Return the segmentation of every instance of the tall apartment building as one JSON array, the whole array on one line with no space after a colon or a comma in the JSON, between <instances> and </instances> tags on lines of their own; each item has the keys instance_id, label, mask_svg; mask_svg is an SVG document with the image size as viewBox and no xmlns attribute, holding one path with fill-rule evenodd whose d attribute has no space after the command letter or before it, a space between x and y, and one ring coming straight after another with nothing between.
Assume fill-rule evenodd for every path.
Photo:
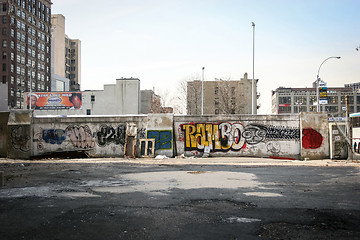
<instances>
[{"instance_id":1,"label":"tall apartment building","mask_svg":"<svg viewBox=\"0 0 360 240\"><path fill-rule=\"evenodd\" d=\"M0 0L0 17L1 37L0 41L1 47L1 77L0 92L5 94L1 94L0 99L0 110L6 110L16 108L21 108L25 97L25 92L30 92L30 81L32 91L50 91L51 83L51 63L50 59L51 55L50 51L51 47L50 33L51 31L51 0Z\"/></svg>"},{"instance_id":2,"label":"tall apartment building","mask_svg":"<svg viewBox=\"0 0 360 240\"><path fill-rule=\"evenodd\" d=\"M81 41L77 39L70 39L65 33L65 17L60 14L55 14L51 16L52 30L52 37L53 47L52 51L53 55L53 70L53 90L60 91L79 91L81 82ZM65 79L69 79L69 89L66 88L67 84Z\"/></svg>"},{"instance_id":3,"label":"tall apartment building","mask_svg":"<svg viewBox=\"0 0 360 240\"><path fill-rule=\"evenodd\" d=\"M280 87L273 91L272 92L272 114L290 114L302 112L317 112L317 101L316 84L314 83L312 88L290 88ZM360 112L360 93L357 88L360 83L356 83L352 84L345 84L344 87L328 87L327 92L328 104L320 104L320 111L329 113L337 117L343 117L347 113L342 108L346 106L345 97L347 94L349 97L349 112L352 113L356 112Z\"/></svg>"},{"instance_id":4,"label":"tall apartment building","mask_svg":"<svg viewBox=\"0 0 360 240\"><path fill-rule=\"evenodd\" d=\"M249 77L246 72L241 80L227 80L215 79L215 81L203 81L204 88L203 113L206 114L252 114L252 80L247 78ZM187 115L201 115L202 109L202 81L198 80L187 82ZM255 93L257 88L257 79L255 82ZM257 94L256 99L260 96Z\"/></svg>"}]
</instances>

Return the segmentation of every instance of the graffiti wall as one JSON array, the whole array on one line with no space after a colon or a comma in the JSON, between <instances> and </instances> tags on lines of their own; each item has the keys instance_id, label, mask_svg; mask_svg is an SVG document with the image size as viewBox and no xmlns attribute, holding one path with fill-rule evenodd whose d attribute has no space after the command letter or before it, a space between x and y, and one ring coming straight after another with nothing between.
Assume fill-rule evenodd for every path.
<instances>
[{"instance_id":1,"label":"graffiti wall","mask_svg":"<svg viewBox=\"0 0 360 240\"><path fill-rule=\"evenodd\" d=\"M300 126L302 130L301 133L301 150L300 154L302 159L326 159L330 157L329 150L330 152L329 137L329 129L328 118L326 113L313 113L300 113Z\"/></svg>"},{"instance_id":2,"label":"graffiti wall","mask_svg":"<svg viewBox=\"0 0 360 240\"><path fill-rule=\"evenodd\" d=\"M26 158L58 152L85 151L88 155L96 157L139 157L141 153L141 142L146 143L148 139L154 139L150 152L155 152L155 156L164 155L171 157L182 155L200 157L204 155L217 156L235 156L266 157L296 159L320 159L329 157L329 139L327 118L326 114L310 113L295 115L268 115L264 116L238 115L189 116L175 116L171 114L157 114L126 116L82 116L62 117L58 116L36 117L30 121L31 114L27 113L15 117L10 114L7 132L7 140L10 152L8 156L16 158Z\"/></svg>"},{"instance_id":3,"label":"graffiti wall","mask_svg":"<svg viewBox=\"0 0 360 240\"><path fill-rule=\"evenodd\" d=\"M174 147L173 138L173 128L174 116L171 114L149 114L147 119L148 119L147 129L146 134L147 139L151 138L155 138L155 155L165 155L169 157L173 157L174 155L173 151Z\"/></svg>"},{"instance_id":4,"label":"graffiti wall","mask_svg":"<svg viewBox=\"0 0 360 240\"><path fill-rule=\"evenodd\" d=\"M131 136L140 139L146 137L146 117L135 116L133 117L98 117L86 118L82 117L62 118L57 118L56 121L52 117L45 118L43 117L34 119L34 143L33 145L34 155L42 155L52 152L63 151L86 151L90 156L105 157L123 157L126 143L127 133L127 123L133 123L135 127L134 132Z\"/></svg>"},{"instance_id":5,"label":"graffiti wall","mask_svg":"<svg viewBox=\"0 0 360 240\"><path fill-rule=\"evenodd\" d=\"M7 134L7 155L9 158L13 158L28 159L32 154L32 140L31 117L31 112L26 110L21 110L16 112L12 112L8 115ZM5 126L3 129L5 130Z\"/></svg>"},{"instance_id":6,"label":"graffiti wall","mask_svg":"<svg viewBox=\"0 0 360 240\"><path fill-rule=\"evenodd\" d=\"M348 145L345 138L344 133L346 132L345 129L345 123L340 123L334 124L336 123L330 123L329 125L330 153L330 158L333 159L347 159L348 155ZM358 144L356 140L354 140L354 152L358 152Z\"/></svg>"},{"instance_id":7,"label":"graffiti wall","mask_svg":"<svg viewBox=\"0 0 360 240\"><path fill-rule=\"evenodd\" d=\"M249 120L249 116L243 116L236 118L221 116L206 117L206 120L199 117L197 121L188 117L176 118L175 127L177 128L176 135L177 152L196 156L201 155L206 152L216 156L282 156L294 158L299 158L300 146L300 139L299 118L296 116L277 116L274 118L267 116L264 122L264 116L254 116L252 120Z\"/></svg>"},{"instance_id":8,"label":"graffiti wall","mask_svg":"<svg viewBox=\"0 0 360 240\"><path fill-rule=\"evenodd\" d=\"M0 112L0 157L6 157L7 155L8 145L7 141L8 133L8 126L9 112Z\"/></svg>"}]
</instances>

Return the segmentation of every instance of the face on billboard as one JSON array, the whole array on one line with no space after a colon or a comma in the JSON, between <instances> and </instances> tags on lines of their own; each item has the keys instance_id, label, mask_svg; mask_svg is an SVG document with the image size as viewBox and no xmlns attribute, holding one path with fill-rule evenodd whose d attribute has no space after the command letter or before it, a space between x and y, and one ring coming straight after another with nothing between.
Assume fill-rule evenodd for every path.
<instances>
[{"instance_id":1,"label":"face on billboard","mask_svg":"<svg viewBox=\"0 0 360 240\"><path fill-rule=\"evenodd\" d=\"M35 95L31 95L31 109L33 109L37 106L36 105L38 99Z\"/></svg>"},{"instance_id":2,"label":"face on billboard","mask_svg":"<svg viewBox=\"0 0 360 240\"><path fill-rule=\"evenodd\" d=\"M73 104L73 108L76 109L80 109L82 105L82 103L81 94L76 93L72 94L69 98L70 102Z\"/></svg>"}]
</instances>

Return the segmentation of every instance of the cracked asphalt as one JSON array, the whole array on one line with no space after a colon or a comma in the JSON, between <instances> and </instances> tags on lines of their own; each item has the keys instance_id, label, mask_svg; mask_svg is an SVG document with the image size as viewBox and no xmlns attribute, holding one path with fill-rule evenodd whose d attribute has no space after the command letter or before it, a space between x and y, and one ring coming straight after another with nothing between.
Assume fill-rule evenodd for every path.
<instances>
[{"instance_id":1,"label":"cracked asphalt","mask_svg":"<svg viewBox=\"0 0 360 240\"><path fill-rule=\"evenodd\" d=\"M0 188L0 239L170 239L360 239L360 163L356 161L333 161L329 160L309 161L297 161L247 158L151 159L112 159L51 159L26 161L20 160L0 159L0 171L4 172L4 186Z\"/></svg>"}]
</instances>

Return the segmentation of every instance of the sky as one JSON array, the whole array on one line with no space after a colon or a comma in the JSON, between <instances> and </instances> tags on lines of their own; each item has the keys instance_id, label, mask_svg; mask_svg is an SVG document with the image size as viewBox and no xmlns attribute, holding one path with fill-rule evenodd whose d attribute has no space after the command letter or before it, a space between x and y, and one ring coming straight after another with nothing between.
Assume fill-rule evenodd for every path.
<instances>
[{"instance_id":1,"label":"sky","mask_svg":"<svg viewBox=\"0 0 360 240\"><path fill-rule=\"evenodd\" d=\"M52 0L52 14L63 14L66 20L65 32L71 39L81 39L81 90L90 90L103 89L103 84L115 84L117 78L135 77L140 79L141 89L155 89L155 93L175 95L179 90L179 81L201 79L203 66L205 81L212 81L216 78L239 80L247 72L249 78L259 79L258 86L260 108L258 114L271 114L271 91L279 87L311 87L316 78L321 62L331 56L340 56L342 59L330 59L321 66L319 77L330 87L342 87L347 83L360 82L360 51L355 50L360 44L360 0L102 0ZM253 48L255 53L253 74ZM250 23L255 22L255 29ZM253 46L253 32L255 37Z\"/></svg>"}]
</instances>

